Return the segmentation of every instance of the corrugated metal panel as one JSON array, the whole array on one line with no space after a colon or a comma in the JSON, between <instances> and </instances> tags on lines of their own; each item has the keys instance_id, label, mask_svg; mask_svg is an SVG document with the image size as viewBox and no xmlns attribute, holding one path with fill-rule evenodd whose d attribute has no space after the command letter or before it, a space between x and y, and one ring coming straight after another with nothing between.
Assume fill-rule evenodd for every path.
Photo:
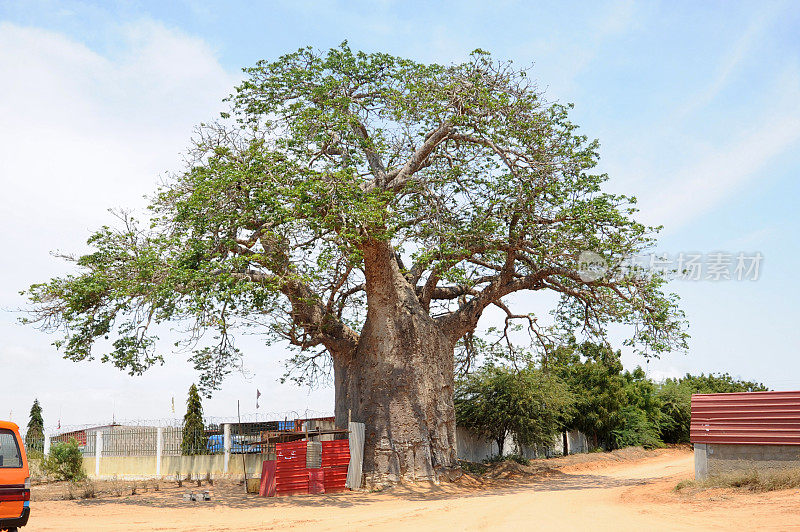
<instances>
[{"instance_id":1,"label":"corrugated metal panel","mask_svg":"<svg viewBox=\"0 0 800 532\"><path fill-rule=\"evenodd\" d=\"M347 466L338 466L324 469L324 484L325 492L329 493L348 490L346 485L347 475Z\"/></svg>"},{"instance_id":2,"label":"corrugated metal panel","mask_svg":"<svg viewBox=\"0 0 800 532\"><path fill-rule=\"evenodd\" d=\"M350 459L349 444L349 440L322 441L322 467L325 472L324 483L326 492L342 491L346 490L347 469Z\"/></svg>"},{"instance_id":3,"label":"corrugated metal panel","mask_svg":"<svg viewBox=\"0 0 800 532\"><path fill-rule=\"evenodd\" d=\"M314 494L322 494L326 493L326 486L325 482L326 478L326 470L317 468L309 468L307 471L309 488L308 489L309 493Z\"/></svg>"},{"instance_id":4,"label":"corrugated metal panel","mask_svg":"<svg viewBox=\"0 0 800 532\"><path fill-rule=\"evenodd\" d=\"M691 414L690 441L694 443L785 445L800 445L800 390L790 392L757 392L714 394L693 394L691 401Z\"/></svg>"},{"instance_id":5,"label":"corrugated metal panel","mask_svg":"<svg viewBox=\"0 0 800 532\"><path fill-rule=\"evenodd\" d=\"M350 459L349 444L349 440L334 440L321 442L322 446L322 458L321 462L323 467L347 466Z\"/></svg>"},{"instance_id":6,"label":"corrugated metal panel","mask_svg":"<svg viewBox=\"0 0 800 532\"><path fill-rule=\"evenodd\" d=\"M282 443L276 443L276 495L284 495L296 493L308 493L308 475L306 465L306 441Z\"/></svg>"},{"instance_id":7,"label":"corrugated metal panel","mask_svg":"<svg viewBox=\"0 0 800 532\"><path fill-rule=\"evenodd\" d=\"M262 473L259 490L259 495L263 497L274 497L276 494L276 460L264 460L262 463Z\"/></svg>"},{"instance_id":8,"label":"corrugated metal panel","mask_svg":"<svg viewBox=\"0 0 800 532\"><path fill-rule=\"evenodd\" d=\"M350 422L348 426L349 432L349 449L352 455L348 465L346 486L351 489L360 489L362 481L363 455L365 436L365 427L364 423Z\"/></svg>"}]
</instances>

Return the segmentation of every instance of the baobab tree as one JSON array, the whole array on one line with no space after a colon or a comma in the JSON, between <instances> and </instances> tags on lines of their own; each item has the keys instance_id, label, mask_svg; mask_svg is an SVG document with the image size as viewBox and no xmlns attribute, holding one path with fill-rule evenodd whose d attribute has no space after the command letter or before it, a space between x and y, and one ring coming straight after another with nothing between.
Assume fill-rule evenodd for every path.
<instances>
[{"instance_id":1,"label":"baobab tree","mask_svg":"<svg viewBox=\"0 0 800 532\"><path fill-rule=\"evenodd\" d=\"M247 326L298 348L289 362L291 375L306 382L332 370L336 396L335 413L339 425L348 418L366 423L365 471L375 480L430 479L457 466L453 399L455 351L465 346L488 306L501 310L508 325L520 320L535 336L545 334L528 310L511 307L505 297L522 291L558 293L557 326L602 340L610 323L629 324L630 344L652 355L685 346L684 320L673 296L663 293L663 277L581 274L578 257L586 249L610 261L641 252L653 243L655 230L635 222L632 198L605 193L600 189L607 176L591 173L598 160L598 143L580 134L568 118L568 106L547 102L524 70L477 50L463 65L428 65L380 53L355 53L345 44L324 53L307 48L245 70L246 77L229 99L229 112L197 129L184 170L168 179L152 199L147 223L118 212L119 223L98 230L89 240L94 252L70 257L78 273L32 286L28 293L34 307L31 320L46 329L67 332L56 344L70 360L86 360L95 355L135 375L164 360L153 330L156 324L183 320L202 388L217 388L225 375L243 363L232 333Z\"/></svg>"}]
</instances>

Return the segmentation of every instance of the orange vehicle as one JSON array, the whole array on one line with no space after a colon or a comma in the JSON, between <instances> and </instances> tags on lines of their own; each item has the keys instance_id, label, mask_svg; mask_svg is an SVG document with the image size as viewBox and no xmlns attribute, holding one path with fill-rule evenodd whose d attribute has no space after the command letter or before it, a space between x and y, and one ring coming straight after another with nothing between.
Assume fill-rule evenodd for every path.
<instances>
[{"instance_id":1,"label":"orange vehicle","mask_svg":"<svg viewBox=\"0 0 800 532\"><path fill-rule=\"evenodd\" d=\"M20 527L25 526L29 518L30 485L29 470L25 449L16 424L10 422L0 421L0 530L16 531Z\"/></svg>"}]
</instances>

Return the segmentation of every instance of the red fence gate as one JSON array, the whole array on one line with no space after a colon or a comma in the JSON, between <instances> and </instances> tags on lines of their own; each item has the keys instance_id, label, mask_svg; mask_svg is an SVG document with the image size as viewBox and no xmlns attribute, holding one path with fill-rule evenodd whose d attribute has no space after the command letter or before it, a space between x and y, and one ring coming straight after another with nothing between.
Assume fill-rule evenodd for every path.
<instances>
[{"instance_id":1,"label":"red fence gate","mask_svg":"<svg viewBox=\"0 0 800 532\"><path fill-rule=\"evenodd\" d=\"M306 452L308 442L302 441L276 444L276 458L274 468L274 494L279 495L285 495L301 493L315 493L343 491L347 489L345 485L350 457L348 440L322 441L321 469L307 469ZM272 466L263 465L262 470L262 478L261 482L263 495L271 496L267 487L272 481L270 474L272 470ZM264 477L264 471L268 476Z\"/></svg>"}]
</instances>

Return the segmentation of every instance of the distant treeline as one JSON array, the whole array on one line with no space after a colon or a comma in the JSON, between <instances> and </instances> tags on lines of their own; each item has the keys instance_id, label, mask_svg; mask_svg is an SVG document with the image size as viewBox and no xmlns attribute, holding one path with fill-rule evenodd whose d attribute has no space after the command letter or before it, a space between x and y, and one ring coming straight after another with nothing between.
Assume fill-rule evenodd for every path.
<instances>
[{"instance_id":1,"label":"distant treeline","mask_svg":"<svg viewBox=\"0 0 800 532\"><path fill-rule=\"evenodd\" d=\"M607 450L636 445L652 448L668 443L689 442L690 402L692 393L719 393L768 390L762 383L734 379L729 373L691 375L659 382L647 377L641 366L629 371L623 369L619 351L590 343L572 344L551 350L548 355L522 365L493 361L457 380L455 399L458 424L495 441L501 449L506 438L511 437L520 445L551 444L556 434L564 430L576 429L588 436L591 446Z\"/></svg>"}]
</instances>

